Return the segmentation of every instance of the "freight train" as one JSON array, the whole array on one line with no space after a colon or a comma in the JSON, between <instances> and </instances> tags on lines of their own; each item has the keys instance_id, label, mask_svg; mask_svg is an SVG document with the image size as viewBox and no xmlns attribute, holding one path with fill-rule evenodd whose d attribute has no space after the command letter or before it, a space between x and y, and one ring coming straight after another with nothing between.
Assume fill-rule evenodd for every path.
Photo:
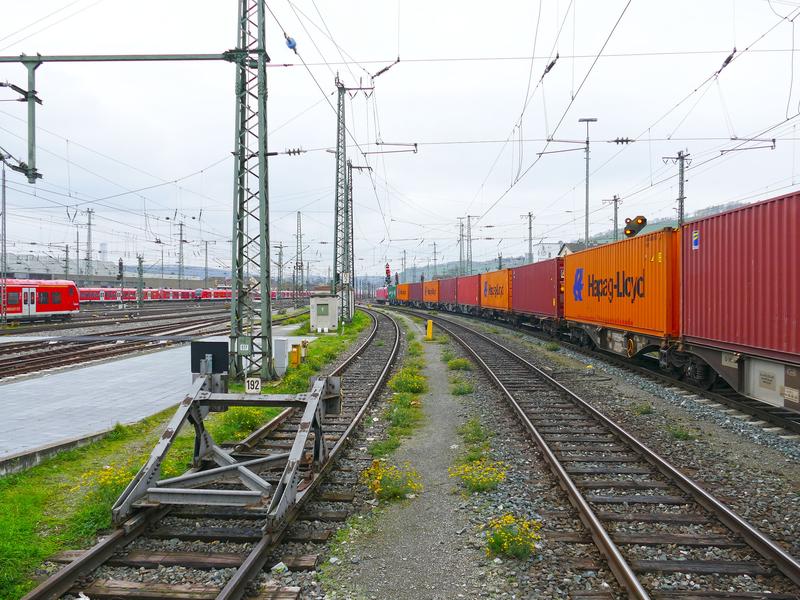
<instances>
[{"instance_id":1,"label":"freight train","mask_svg":"<svg viewBox=\"0 0 800 600\"><path fill-rule=\"evenodd\" d=\"M689 222L679 229L665 229L537 263L475 275L389 286L386 292L390 303L482 316L536 329L581 345L608 351L631 359L645 355L657 358L660 369L705 388L721 379L743 395L774 405L800 412L800 193L790 194Z\"/></svg>"}]
</instances>

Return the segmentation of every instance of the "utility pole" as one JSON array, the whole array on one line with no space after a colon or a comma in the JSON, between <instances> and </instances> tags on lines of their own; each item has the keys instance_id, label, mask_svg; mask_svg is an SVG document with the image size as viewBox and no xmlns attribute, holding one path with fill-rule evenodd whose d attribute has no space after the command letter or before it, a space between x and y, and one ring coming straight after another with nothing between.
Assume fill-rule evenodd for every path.
<instances>
[{"instance_id":1,"label":"utility pole","mask_svg":"<svg viewBox=\"0 0 800 600\"><path fill-rule=\"evenodd\" d=\"M353 221L352 208L352 188L351 179L353 166L347 161L346 152L345 98L347 91L372 90L372 87L357 87L347 88L336 75L335 83L337 90L337 143L336 148L335 213L334 250L332 293L340 295L340 308L341 318L346 322L350 322L353 315L353 288L354 266L352 242Z\"/></svg>"},{"instance_id":2,"label":"utility pole","mask_svg":"<svg viewBox=\"0 0 800 600\"><path fill-rule=\"evenodd\" d=\"M185 241L183 233L184 229L184 222L178 223L179 231L178 261L178 288L182 290L182 285L184 273L184 260L183 245Z\"/></svg>"},{"instance_id":3,"label":"utility pole","mask_svg":"<svg viewBox=\"0 0 800 600\"><path fill-rule=\"evenodd\" d=\"M684 207L685 197L684 189L685 185L685 166L691 163L688 152L684 151L678 151L676 157L663 157L664 162L671 161L678 164L679 192L677 200L678 202L678 222L680 228L684 225L685 217Z\"/></svg>"},{"instance_id":4,"label":"utility pole","mask_svg":"<svg viewBox=\"0 0 800 600\"><path fill-rule=\"evenodd\" d=\"M277 282L276 301L281 298L281 292L283 288L282 281L284 264L283 261L283 250L284 246L282 242L280 242L275 245L278 249L278 260L277 262L279 270Z\"/></svg>"},{"instance_id":5,"label":"utility pole","mask_svg":"<svg viewBox=\"0 0 800 600\"><path fill-rule=\"evenodd\" d=\"M521 215L521 218L527 218L528 222L528 238L527 236L528 243L528 247L527 260L528 264L533 263L532 234L532 222L535 217L534 217L532 212L529 212L525 215Z\"/></svg>"},{"instance_id":6,"label":"utility pole","mask_svg":"<svg viewBox=\"0 0 800 600\"><path fill-rule=\"evenodd\" d=\"M464 274L464 225L463 221L464 217L458 217L459 227L459 239L458 243L459 247L459 260L458 275L460 276Z\"/></svg>"},{"instance_id":7,"label":"utility pole","mask_svg":"<svg viewBox=\"0 0 800 600\"><path fill-rule=\"evenodd\" d=\"M294 295L295 303L297 303L302 293L303 287L303 276L304 272L303 255L302 228L301 214L298 210L297 217L296 250L294 272Z\"/></svg>"},{"instance_id":8,"label":"utility pole","mask_svg":"<svg viewBox=\"0 0 800 600\"><path fill-rule=\"evenodd\" d=\"M580 123L586 123L585 159L586 164L585 187L585 244L588 249L589 243L589 174L590 152L589 125L590 123L597 122L598 118L581 118L577 121Z\"/></svg>"},{"instance_id":9,"label":"utility pole","mask_svg":"<svg viewBox=\"0 0 800 600\"><path fill-rule=\"evenodd\" d=\"M143 275L143 262L144 258L143 254L137 254L137 262L138 260L137 269L137 305L140 309L143 304L143 290L144 286Z\"/></svg>"},{"instance_id":10,"label":"utility pole","mask_svg":"<svg viewBox=\"0 0 800 600\"><path fill-rule=\"evenodd\" d=\"M4 157L0 154L0 163L2 163L2 175L0 201L0 210L2 213L2 219L0 222L0 236L1 240L0 247L0 322L7 323L7 280L8 276L7 269L7 249L6 210L6 175Z\"/></svg>"},{"instance_id":11,"label":"utility pole","mask_svg":"<svg viewBox=\"0 0 800 600\"><path fill-rule=\"evenodd\" d=\"M204 256L205 260L204 269L204 286L206 289L209 287L208 274L208 240L204 240L204 251L205 249Z\"/></svg>"},{"instance_id":12,"label":"utility pole","mask_svg":"<svg viewBox=\"0 0 800 600\"><path fill-rule=\"evenodd\" d=\"M69 280L69 246L67 243L65 246L65 279Z\"/></svg>"},{"instance_id":13,"label":"utility pole","mask_svg":"<svg viewBox=\"0 0 800 600\"><path fill-rule=\"evenodd\" d=\"M502 253L498 253L498 270L502 270L503 266L502 259Z\"/></svg>"},{"instance_id":14,"label":"utility pole","mask_svg":"<svg viewBox=\"0 0 800 600\"><path fill-rule=\"evenodd\" d=\"M234 379L242 378L250 372L268 380L277 378L272 353L268 174L267 145L267 85L266 64L269 60L266 49L266 5L262 0L238 0L237 69L235 89L236 101L236 129L235 133L232 256L232 287L229 376ZM250 277L251 269L255 270L256 278Z\"/></svg>"},{"instance_id":15,"label":"utility pole","mask_svg":"<svg viewBox=\"0 0 800 600\"><path fill-rule=\"evenodd\" d=\"M92 217L94 210L90 208L86 210L88 215L87 224L87 231L86 254L86 269L85 274L89 279L93 275L92 260Z\"/></svg>"},{"instance_id":16,"label":"utility pole","mask_svg":"<svg viewBox=\"0 0 800 600\"><path fill-rule=\"evenodd\" d=\"M406 251L404 248L403 252L402 261L402 267L403 279L402 283L405 283L407 278L406 269Z\"/></svg>"},{"instance_id":17,"label":"utility pole","mask_svg":"<svg viewBox=\"0 0 800 600\"><path fill-rule=\"evenodd\" d=\"M469 275L473 275L473 264L472 241L471 224L471 220L473 216L467 214L467 238L466 267Z\"/></svg>"},{"instance_id":18,"label":"utility pole","mask_svg":"<svg viewBox=\"0 0 800 600\"><path fill-rule=\"evenodd\" d=\"M438 274L437 271L437 247L436 242L433 242L433 279L436 279Z\"/></svg>"},{"instance_id":19,"label":"utility pole","mask_svg":"<svg viewBox=\"0 0 800 600\"><path fill-rule=\"evenodd\" d=\"M79 278L81 273L80 266L80 241L79 228L76 223L76 245L75 249L76 265L76 278Z\"/></svg>"},{"instance_id":20,"label":"utility pole","mask_svg":"<svg viewBox=\"0 0 800 600\"><path fill-rule=\"evenodd\" d=\"M613 203L613 217L614 237L614 241L618 241L618 235L619 231L618 226L618 207L621 202L621 200L618 195L615 194L612 199L608 200L603 200L604 203Z\"/></svg>"}]
</instances>

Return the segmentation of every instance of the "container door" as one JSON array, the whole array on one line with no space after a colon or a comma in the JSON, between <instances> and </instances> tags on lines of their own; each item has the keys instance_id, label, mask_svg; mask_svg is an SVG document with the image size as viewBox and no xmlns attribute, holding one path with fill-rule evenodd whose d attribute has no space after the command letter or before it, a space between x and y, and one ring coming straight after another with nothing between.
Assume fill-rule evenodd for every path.
<instances>
[{"instance_id":1,"label":"container door","mask_svg":"<svg viewBox=\"0 0 800 600\"><path fill-rule=\"evenodd\" d=\"M25 316L36 316L36 288L22 288L23 296L23 301L22 314Z\"/></svg>"}]
</instances>

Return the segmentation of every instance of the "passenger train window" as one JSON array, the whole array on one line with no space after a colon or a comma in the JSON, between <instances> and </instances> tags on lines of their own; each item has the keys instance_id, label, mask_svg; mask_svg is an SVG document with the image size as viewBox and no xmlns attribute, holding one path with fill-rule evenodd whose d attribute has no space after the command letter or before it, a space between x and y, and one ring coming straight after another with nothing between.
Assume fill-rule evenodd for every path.
<instances>
[{"instance_id":1,"label":"passenger train window","mask_svg":"<svg viewBox=\"0 0 800 600\"><path fill-rule=\"evenodd\" d=\"M49 293L47 292L39 292L38 295L38 303L41 304L48 304L49 302Z\"/></svg>"},{"instance_id":2,"label":"passenger train window","mask_svg":"<svg viewBox=\"0 0 800 600\"><path fill-rule=\"evenodd\" d=\"M19 292L9 292L7 296L8 300L8 305L18 305L20 301L20 296Z\"/></svg>"},{"instance_id":3,"label":"passenger train window","mask_svg":"<svg viewBox=\"0 0 800 600\"><path fill-rule=\"evenodd\" d=\"M55 304L61 304L61 293L59 292L53 292L52 295L52 303Z\"/></svg>"},{"instance_id":4,"label":"passenger train window","mask_svg":"<svg viewBox=\"0 0 800 600\"><path fill-rule=\"evenodd\" d=\"M28 292L26 291L24 292L23 293L23 305L27 305L28 303Z\"/></svg>"}]
</instances>

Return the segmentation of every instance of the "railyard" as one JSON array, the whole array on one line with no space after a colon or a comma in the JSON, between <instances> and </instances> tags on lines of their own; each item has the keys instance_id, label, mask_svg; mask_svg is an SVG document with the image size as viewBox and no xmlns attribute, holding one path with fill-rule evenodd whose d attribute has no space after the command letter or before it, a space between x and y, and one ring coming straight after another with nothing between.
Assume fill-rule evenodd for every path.
<instances>
[{"instance_id":1,"label":"railyard","mask_svg":"<svg viewBox=\"0 0 800 600\"><path fill-rule=\"evenodd\" d=\"M0 11L0 137L0 600L430 600L471 599L800 600L800 185L797 181L796 0L545 2L321 2L317 0L144 1L135 7L98 0L43 0Z\"/></svg>"}]
</instances>

